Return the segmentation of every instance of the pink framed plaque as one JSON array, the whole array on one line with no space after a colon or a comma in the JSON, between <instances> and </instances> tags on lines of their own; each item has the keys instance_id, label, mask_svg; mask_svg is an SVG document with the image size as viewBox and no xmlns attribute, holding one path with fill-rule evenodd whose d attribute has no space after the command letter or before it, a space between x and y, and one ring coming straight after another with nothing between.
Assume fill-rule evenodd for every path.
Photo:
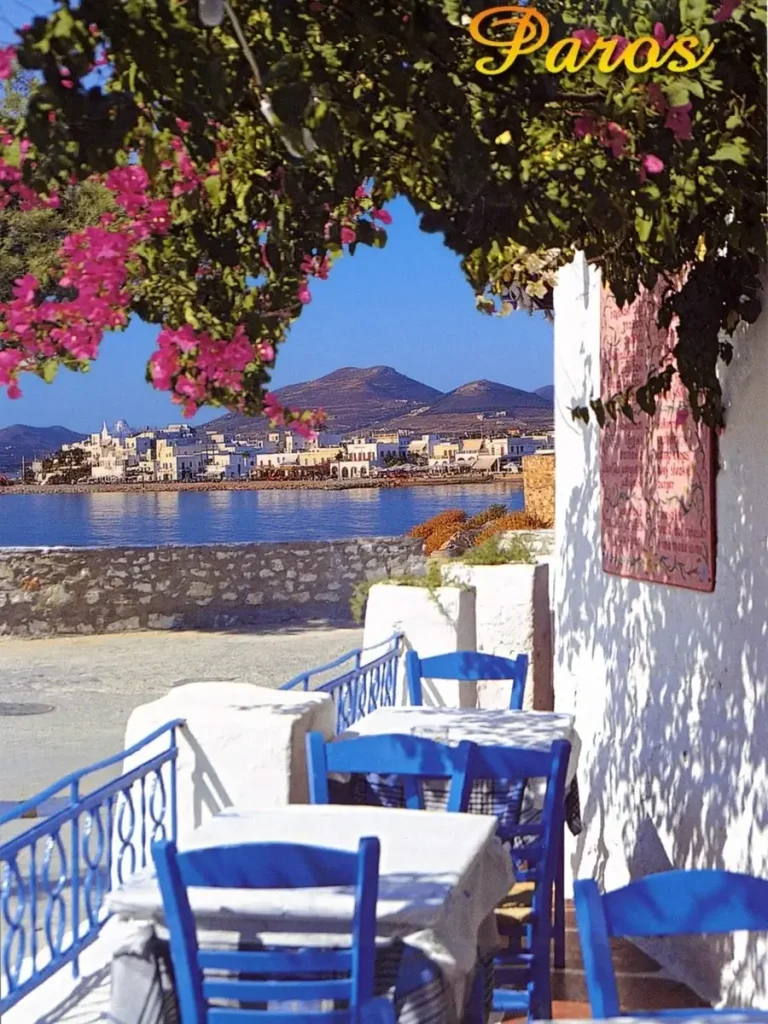
<instances>
[{"instance_id":1,"label":"pink framed plaque","mask_svg":"<svg viewBox=\"0 0 768 1024\"><path fill-rule=\"evenodd\" d=\"M668 395L660 397L654 417L636 411L634 424L620 412L616 421L608 419L600 437L601 524L603 569L610 574L701 591L713 591L715 582L715 439L712 429L694 422L678 377ZM641 293L633 304L620 310L608 288L601 289L601 395L607 396L644 383L652 371L669 360L676 342L674 327L667 331L657 327L656 317L661 300L661 286Z\"/></svg>"}]
</instances>

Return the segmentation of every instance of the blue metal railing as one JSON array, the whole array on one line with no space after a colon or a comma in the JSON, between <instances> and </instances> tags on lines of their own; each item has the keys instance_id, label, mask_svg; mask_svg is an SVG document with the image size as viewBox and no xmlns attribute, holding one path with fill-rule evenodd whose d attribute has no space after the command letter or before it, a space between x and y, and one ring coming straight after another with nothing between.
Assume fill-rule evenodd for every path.
<instances>
[{"instance_id":1,"label":"blue metal railing","mask_svg":"<svg viewBox=\"0 0 768 1024\"><path fill-rule=\"evenodd\" d=\"M107 917L103 900L115 880L118 884L149 861L151 843L158 838L176 838L176 731L183 723L182 719L167 723L124 752L70 774L36 796L0 814L0 830L30 818L42 818L41 822L0 844L0 1016L66 964L72 963L74 977L79 977L79 954L96 939ZM139 752L167 735L169 746L112 780L84 794L85 777L107 769ZM54 796L68 788L68 800Z\"/></svg>"},{"instance_id":2,"label":"blue metal railing","mask_svg":"<svg viewBox=\"0 0 768 1024\"><path fill-rule=\"evenodd\" d=\"M402 652L402 634L396 634L379 644L367 649L356 649L323 666L298 675L280 688L327 692L332 696L336 710L336 732L341 733L363 717L379 707L395 705L396 700L398 663ZM332 673L332 678L320 682L317 678Z\"/></svg>"}]
</instances>

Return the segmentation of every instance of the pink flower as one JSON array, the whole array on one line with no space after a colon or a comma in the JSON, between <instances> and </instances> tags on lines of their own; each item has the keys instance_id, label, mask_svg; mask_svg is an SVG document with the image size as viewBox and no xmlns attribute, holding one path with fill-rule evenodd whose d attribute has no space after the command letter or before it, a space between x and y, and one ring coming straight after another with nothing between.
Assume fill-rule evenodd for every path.
<instances>
[{"instance_id":1,"label":"pink flower","mask_svg":"<svg viewBox=\"0 0 768 1024\"><path fill-rule=\"evenodd\" d=\"M646 89L650 105L662 114L666 112L667 108L667 102L659 84L651 82L647 84Z\"/></svg>"},{"instance_id":2,"label":"pink flower","mask_svg":"<svg viewBox=\"0 0 768 1024\"><path fill-rule=\"evenodd\" d=\"M257 349L259 356L263 362L270 363L275 359L275 350L273 345L269 342L262 341L258 343Z\"/></svg>"},{"instance_id":3,"label":"pink flower","mask_svg":"<svg viewBox=\"0 0 768 1024\"><path fill-rule=\"evenodd\" d=\"M583 115L576 118L574 122L574 135L578 140L587 136L595 136L597 129L597 124L594 118L589 115Z\"/></svg>"},{"instance_id":4,"label":"pink flower","mask_svg":"<svg viewBox=\"0 0 768 1024\"><path fill-rule=\"evenodd\" d=\"M191 122L184 120L180 118L176 118L176 124L179 129L182 133L186 133L189 129L191 125Z\"/></svg>"},{"instance_id":5,"label":"pink flower","mask_svg":"<svg viewBox=\"0 0 768 1024\"><path fill-rule=\"evenodd\" d=\"M649 174L656 174L661 173L664 169L664 163L660 158L652 154L647 154L642 159L642 165Z\"/></svg>"},{"instance_id":6,"label":"pink flower","mask_svg":"<svg viewBox=\"0 0 768 1024\"><path fill-rule=\"evenodd\" d=\"M22 392L16 381L11 381L7 388L7 397L12 400L18 399L22 397Z\"/></svg>"},{"instance_id":7,"label":"pink flower","mask_svg":"<svg viewBox=\"0 0 768 1024\"><path fill-rule=\"evenodd\" d=\"M5 349L0 349L0 386L9 387L13 382L12 374L23 360L24 356L21 350L13 348L7 348Z\"/></svg>"},{"instance_id":8,"label":"pink flower","mask_svg":"<svg viewBox=\"0 0 768 1024\"><path fill-rule=\"evenodd\" d=\"M7 80L11 78L13 73L13 65L16 51L14 46L8 46L0 49L0 80Z\"/></svg>"},{"instance_id":9,"label":"pink flower","mask_svg":"<svg viewBox=\"0 0 768 1024\"><path fill-rule=\"evenodd\" d=\"M687 104L673 107L670 108L665 119L665 127L671 130L677 140L690 140L692 137L692 130L690 112L693 106L689 101Z\"/></svg>"},{"instance_id":10,"label":"pink flower","mask_svg":"<svg viewBox=\"0 0 768 1024\"><path fill-rule=\"evenodd\" d=\"M646 154L641 158L640 175L640 179L644 182L649 174L658 174L663 172L665 166L662 160L658 157L652 154Z\"/></svg>"},{"instance_id":11,"label":"pink flower","mask_svg":"<svg viewBox=\"0 0 768 1024\"><path fill-rule=\"evenodd\" d=\"M26 303L33 303L39 286L39 280L31 274L26 274L21 278L16 280L13 287L14 297Z\"/></svg>"},{"instance_id":12,"label":"pink flower","mask_svg":"<svg viewBox=\"0 0 768 1024\"><path fill-rule=\"evenodd\" d=\"M741 0L722 0L720 7L712 19L716 22L722 22L730 18L733 13L740 5Z\"/></svg>"},{"instance_id":13,"label":"pink flower","mask_svg":"<svg viewBox=\"0 0 768 1024\"><path fill-rule=\"evenodd\" d=\"M368 193L364 185L357 186L355 193L355 198L359 200L368 197Z\"/></svg>"},{"instance_id":14,"label":"pink flower","mask_svg":"<svg viewBox=\"0 0 768 1024\"><path fill-rule=\"evenodd\" d=\"M392 222L392 217L387 211L374 209L372 212L372 218L379 220L384 224L389 226Z\"/></svg>"},{"instance_id":15,"label":"pink flower","mask_svg":"<svg viewBox=\"0 0 768 1024\"><path fill-rule=\"evenodd\" d=\"M629 42L627 38L623 36L617 36L614 40L614 45L611 56L614 60L618 59L628 46Z\"/></svg>"},{"instance_id":16,"label":"pink flower","mask_svg":"<svg viewBox=\"0 0 768 1024\"><path fill-rule=\"evenodd\" d=\"M297 297L302 304L307 304L311 302L311 295L306 281L303 281L300 285L297 293Z\"/></svg>"},{"instance_id":17,"label":"pink flower","mask_svg":"<svg viewBox=\"0 0 768 1024\"><path fill-rule=\"evenodd\" d=\"M601 140L604 146L610 149L614 157L618 158L622 156L629 139L627 132L619 125L613 122L609 122L604 128Z\"/></svg>"},{"instance_id":18,"label":"pink flower","mask_svg":"<svg viewBox=\"0 0 768 1024\"><path fill-rule=\"evenodd\" d=\"M672 45L675 40L675 36L671 35L667 36L663 23L657 22L654 27L653 32L653 37L662 49L667 49Z\"/></svg>"},{"instance_id":19,"label":"pink flower","mask_svg":"<svg viewBox=\"0 0 768 1024\"><path fill-rule=\"evenodd\" d=\"M590 28L578 29L572 33L573 38L577 39L580 43L583 50L591 50L599 38L599 33L595 30Z\"/></svg>"},{"instance_id":20,"label":"pink flower","mask_svg":"<svg viewBox=\"0 0 768 1024\"><path fill-rule=\"evenodd\" d=\"M353 244L356 240L356 232L349 227L343 226L340 233L340 237L342 244Z\"/></svg>"}]
</instances>

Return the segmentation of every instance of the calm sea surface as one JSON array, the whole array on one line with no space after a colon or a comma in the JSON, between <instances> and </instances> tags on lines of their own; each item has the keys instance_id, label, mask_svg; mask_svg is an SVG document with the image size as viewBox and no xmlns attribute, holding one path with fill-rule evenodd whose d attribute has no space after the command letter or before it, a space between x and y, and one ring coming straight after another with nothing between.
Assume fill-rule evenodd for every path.
<instances>
[{"instance_id":1,"label":"calm sea surface","mask_svg":"<svg viewBox=\"0 0 768 1024\"><path fill-rule=\"evenodd\" d=\"M0 498L0 546L101 546L220 543L224 542L318 540L400 534L444 509L461 508L472 515L499 501L512 510L524 507L522 487L502 484L420 487L392 489L365 489L341 491L299 490L6 495Z\"/></svg>"}]
</instances>

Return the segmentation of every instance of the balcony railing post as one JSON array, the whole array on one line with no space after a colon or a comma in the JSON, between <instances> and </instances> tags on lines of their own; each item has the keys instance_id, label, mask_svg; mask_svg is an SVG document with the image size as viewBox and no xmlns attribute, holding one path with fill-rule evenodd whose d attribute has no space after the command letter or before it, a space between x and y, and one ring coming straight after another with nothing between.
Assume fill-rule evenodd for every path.
<instances>
[{"instance_id":1,"label":"balcony railing post","mask_svg":"<svg viewBox=\"0 0 768 1024\"><path fill-rule=\"evenodd\" d=\"M79 779L75 779L71 784L70 791L71 804L76 809L71 824L71 902L72 942L76 947L79 940L80 881L79 858L79 815L77 808L79 801ZM76 951L72 963L73 978L79 978L79 956Z\"/></svg>"},{"instance_id":2,"label":"balcony railing post","mask_svg":"<svg viewBox=\"0 0 768 1024\"><path fill-rule=\"evenodd\" d=\"M177 835L177 761L178 753L177 730L175 726L171 729L170 740L170 744L171 758L169 762L170 778L170 836L167 838L176 843Z\"/></svg>"}]
</instances>

